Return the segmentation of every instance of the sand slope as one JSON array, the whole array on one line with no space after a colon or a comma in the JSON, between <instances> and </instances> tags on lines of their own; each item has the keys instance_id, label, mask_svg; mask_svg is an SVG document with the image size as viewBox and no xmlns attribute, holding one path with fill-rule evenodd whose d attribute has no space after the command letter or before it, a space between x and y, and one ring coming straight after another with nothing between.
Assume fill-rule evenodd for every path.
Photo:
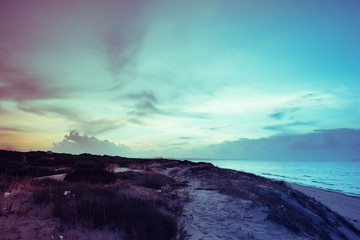
<instances>
[{"instance_id":1,"label":"sand slope","mask_svg":"<svg viewBox=\"0 0 360 240\"><path fill-rule=\"evenodd\" d=\"M308 187L287 184L247 173L218 168L206 163L194 163L187 161L180 161L161 159L144 160L134 159L117 159L112 163L112 158L106 157L111 164L107 164L107 171L113 171L116 177L116 182L104 185L96 185L100 187L116 189L117 193L139 197L154 204L157 202L164 203L177 218L179 228L182 222L190 240L208 240L254 239L271 240L275 239L284 240L292 239L297 240L313 239L328 240L338 240L343 239L356 240L360 239L359 223L353 220L359 218L360 198L346 196L346 195ZM11 184L0 192L0 240L57 239L63 240L72 239L126 239L124 233L109 231L106 227L102 229L87 229L79 224L70 225L62 222L51 214L52 204L44 205L35 204L30 183L34 178L26 178ZM143 183L139 185L138 179L145 176L154 176L168 182L158 188L148 187ZM65 173L44 177L59 181L64 181ZM92 158L92 155L84 155L82 159ZM35 179L45 179L41 176ZM101 155L96 158L101 160Z\"/></svg>"},{"instance_id":2,"label":"sand slope","mask_svg":"<svg viewBox=\"0 0 360 240\"><path fill-rule=\"evenodd\" d=\"M348 221L353 224L356 228L360 230L360 198L358 197L345 195L345 194L325 190L296 184L291 184L291 187L297 190L302 192L307 195L313 197L317 200L342 216Z\"/></svg>"}]
</instances>

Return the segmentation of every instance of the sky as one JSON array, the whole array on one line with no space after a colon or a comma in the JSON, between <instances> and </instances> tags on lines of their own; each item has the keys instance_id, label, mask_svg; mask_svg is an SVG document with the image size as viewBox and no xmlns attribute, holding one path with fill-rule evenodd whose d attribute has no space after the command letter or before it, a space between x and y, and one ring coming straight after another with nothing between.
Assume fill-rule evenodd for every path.
<instances>
[{"instance_id":1,"label":"sky","mask_svg":"<svg viewBox=\"0 0 360 240\"><path fill-rule=\"evenodd\" d=\"M337 156L341 158L359 158L360 131L360 2L355 0L305 0L301 1L289 0L184 0L180 1L148 0L52 0L1 0L0 5L0 148L23 151L39 150L76 153L89 152L99 154L150 157L163 156L168 157L255 158L300 156L306 158L317 156Z\"/></svg>"}]
</instances>

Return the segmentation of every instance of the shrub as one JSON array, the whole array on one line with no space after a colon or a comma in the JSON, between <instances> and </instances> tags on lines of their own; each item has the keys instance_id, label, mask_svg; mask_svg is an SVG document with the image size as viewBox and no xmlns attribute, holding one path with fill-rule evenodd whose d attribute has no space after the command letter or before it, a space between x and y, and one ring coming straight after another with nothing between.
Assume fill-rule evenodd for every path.
<instances>
[{"instance_id":1,"label":"shrub","mask_svg":"<svg viewBox=\"0 0 360 240\"><path fill-rule=\"evenodd\" d=\"M12 183L16 180L15 177L7 175L8 174L0 174L0 189L1 193L3 191L7 191L10 187Z\"/></svg>"},{"instance_id":2,"label":"shrub","mask_svg":"<svg viewBox=\"0 0 360 240\"><path fill-rule=\"evenodd\" d=\"M79 223L90 228L101 228L105 226L124 231L127 235L127 239L155 239L159 240L164 239L172 239L176 236L177 228L176 219L172 216L165 214L158 209L150 202L139 199L122 196L118 196L114 191L102 188L92 185L91 186L77 183L62 183L42 180L31 183L35 188L33 192L36 203L52 203L54 207L53 212L54 216L58 217L68 224L75 224Z\"/></svg>"},{"instance_id":3,"label":"shrub","mask_svg":"<svg viewBox=\"0 0 360 240\"><path fill-rule=\"evenodd\" d=\"M115 182L116 178L115 174L107 171L101 166L94 164L81 164L76 167L76 168L72 170L66 175L65 180L69 182L86 182L95 184L100 183L106 184Z\"/></svg>"},{"instance_id":4,"label":"shrub","mask_svg":"<svg viewBox=\"0 0 360 240\"><path fill-rule=\"evenodd\" d=\"M176 181L172 178L165 175L152 173L145 173L147 174L140 175L140 176L135 182L136 185L149 188L158 189L166 185L174 186L176 183Z\"/></svg>"},{"instance_id":5,"label":"shrub","mask_svg":"<svg viewBox=\"0 0 360 240\"><path fill-rule=\"evenodd\" d=\"M24 166L21 162L9 159L0 159L0 173L4 173L10 175L27 175L28 171L25 165Z\"/></svg>"},{"instance_id":6,"label":"shrub","mask_svg":"<svg viewBox=\"0 0 360 240\"><path fill-rule=\"evenodd\" d=\"M0 159L0 173L3 173L9 175L21 177L37 177L42 176L49 175L53 174L53 170L51 170L45 167L42 167L28 166L23 163L22 162L10 159Z\"/></svg>"}]
</instances>

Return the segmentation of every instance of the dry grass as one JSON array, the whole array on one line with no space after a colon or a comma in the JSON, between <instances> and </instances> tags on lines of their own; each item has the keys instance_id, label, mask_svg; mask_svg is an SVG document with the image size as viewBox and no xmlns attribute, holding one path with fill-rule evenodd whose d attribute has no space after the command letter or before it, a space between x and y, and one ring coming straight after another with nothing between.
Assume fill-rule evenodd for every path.
<instances>
[{"instance_id":1,"label":"dry grass","mask_svg":"<svg viewBox=\"0 0 360 240\"><path fill-rule=\"evenodd\" d=\"M11 186L15 181L16 183L16 177L5 174L0 174L0 192L5 192L10 190Z\"/></svg>"},{"instance_id":2,"label":"dry grass","mask_svg":"<svg viewBox=\"0 0 360 240\"><path fill-rule=\"evenodd\" d=\"M176 185L176 181L172 178L162 174L150 173L146 173L141 175L140 175L138 179L136 179L134 183L135 185L150 188L155 189L159 189L162 187L167 185L172 186Z\"/></svg>"},{"instance_id":3,"label":"dry grass","mask_svg":"<svg viewBox=\"0 0 360 240\"><path fill-rule=\"evenodd\" d=\"M49 180L44 181L36 181L32 182L34 198L37 204L53 204L53 215L60 218L67 224L81 224L89 228L99 228L108 227L112 229L117 229L126 233L128 239L171 239L175 237L177 232L177 226L175 217L165 214L150 202L139 199L118 194L112 190L97 186L75 183L61 183Z\"/></svg>"}]
</instances>

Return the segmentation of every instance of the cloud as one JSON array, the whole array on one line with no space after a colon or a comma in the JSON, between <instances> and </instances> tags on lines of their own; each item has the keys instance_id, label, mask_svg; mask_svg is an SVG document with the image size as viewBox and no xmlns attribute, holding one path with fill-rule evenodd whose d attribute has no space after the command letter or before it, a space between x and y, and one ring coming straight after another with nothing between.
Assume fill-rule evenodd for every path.
<instances>
[{"instance_id":1,"label":"cloud","mask_svg":"<svg viewBox=\"0 0 360 240\"><path fill-rule=\"evenodd\" d=\"M128 94L127 97L134 100L145 100L151 102L157 103L158 102L156 97L153 93L148 91L144 91L144 92L132 94Z\"/></svg>"},{"instance_id":2,"label":"cloud","mask_svg":"<svg viewBox=\"0 0 360 240\"><path fill-rule=\"evenodd\" d=\"M87 134L95 134L95 135L103 133L123 127L126 124L123 122L118 120L104 119L93 119L89 117L81 111L73 107L65 106L67 107L55 106L50 104L36 103L24 102L17 105L17 108L23 111L35 114L42 116L50 115L55 115L56 117L60 117L74 123L71 125L77 129L78 129Z\"/></svg>"},{"instance_id":3,"label":"cloud","mask_svg":"<svg viewBox=\"0 0 360 240\"><path fill-rule=\"evenodd\" d=\"M0 30L1 34L0 57L0 99L19 101L31 99L45 99L62 97L66 92L66 96L78 96L80 92L98 91L102 90L111 91L122 87L130 81L134 82L135 78L126 76L135 74L130 68L134 64L140 51L149 21L147 21L149 6L153 0L118 1L114 0L94 1L51 1L43 0L22 2L1 0L0 15Z\"/></svg>"},{"instance_id":4,"label":"cloud","mask_svg":"<svg viewBox=\"0 0 360 240\"><path fill-rule=\"evenodd\" d=\"M221 131L230 127L231 127L231 125L227 125L226 126L222 126L212 127L208 129L211 131Z\"/></svg>"},{"instance_id":5,"label":"cloud","mask_svg":"<svg viewBox=\"0 0 360 240\"><path fill-rule=\"evenodd\" d=\"M319 130L306 134L279 136L275 136L266 138L254 139L243 138L236 141L228 141L218 144L214 144L193 152L193 157L210 157L224 159L249 159L278 160L290 160L335 159L358 159L360 155L360 129L352 129L340 128L342 129Z\"/></svg>"},{"instance_id":6,"label":"cloud","mask_svg":"<svg viewBox=\"0 0 360 240\"><path fill-rule=\"evenodd\" d=\"M129 107L129 109L132 109L127 113L130 115L142 116L141 117L157 114L164 115L169 115L170 113L160 110L158 106L159 104L157 97L156 97L152 91L141 91L143 92L127 94L124 99L124 97L117 98L120 99L130 100Z\"/></svg>"},{"instance_id":7,"label":"cloud","mask_svg":"<svg viewBox=\"0 0 360 240\"><path fill-rule=\"evenodd\" d=\"M39 115L44 115L49 114L49 113L68 118L77 118L79 113L79 112L74 110L69 107L54 106L49 104L40 103L22 102L18 104L17 103L17 108L22 111Z\"/></svg>"},{"instance_id":8,"label":"cloud","mask_svg":"<svg viewBox=\"0 0 360 240\"><path fill-rule=\"evenodd\" d=\"M89 137L86 135L81 136L80 133L73 129L69 134L64 136L64 138L61 142L53 144L52 150L56 152L63 152L77 154L83 153L87 153L103 155L116 155L123 156L129 154L130 150L126 145L120 144L116 144L107 140L100 140L94 137Z\"/></svg>"},{"instance_id":9,"label":"cloud","mask_svg":"<svg viewBox=\"0 0 360 240\"><path fill-rule=\"evenodd\" d=\"M24 131L18 128L6 127L1 127L0 125L0 132L5 132L3 131L8 132L22 132Z\"/></svg>"},{"instance_id":10,"label":"cloud","mask_svg":"<svg viewBox=\"0 0 360 240\"><path fill-rule=\"evenodd\" d=\"M283 119L289 115L289 114L294 113L300 110L301 109L297 107L293 107L293 108L282 109L282 110L274 112L274 113L267 115L271 118L276 119L274 120L279 120Z\"/></svg>"},{"instance_id":11,"label":"cloud","mask_svg":"<svg viewBox=\"0 0 360 240\"><path fill-rule=\"evenodd\" d=\"M97 120L86 120L82 119L84 120L78 120L76 126L78 126L78 129L81 129L84 133L89 134L96 134L94 135L100 134L114 130L125 126L125 123L122 122L118 120L99 119Z\"/></svg>"},{"instance_id":12,"label":"cloud","mask_svg":"<svg viewBox=\"0 0 360 240\"><path fill-rule=\"evenodd\" d=\"M22 101L32 99L38 99L57 98L61 95L59 90L49 82L39 77L29 75L25 73L25 71L13 67L0 58L0 99L5 100Z\"/></svg>"},{"instance_id":13,"label":"cloud","mask_svg":"<svg viewBox=\"0 0 360 240\"><path fill-rule=\"evenodd\" d=\"M165 156L171 156L167 153L171 152L179 146L176 145L182 145L187 143L174 144L174 146L169 148L168 151L154 150L150 148L141 150L135 151L123 144L117 144L108 140L101 140L95 137L91 137L86 135L81 135L77 130L73 130L69 132L69 134L65 135L63 140L57 143L53 143L52 151L56 152L76 154L87 153L102 155L124 156L127 157L142 157L147 158Z\"/></svg>"},{"instance_id":14,"label":"cloud","mask_svg":"<svg viewBox=\"0 0 360 240\"><path fill-rule=\"evenodd\" d=\"M266 126L263 128L266 130L283 131L288 131L292 128L290 127L307 126L311 126L317 123L316 121L312 121L304 122L300 121L296 121L294 122L283 124L274 125Z\"/></svg>"},{"instance_id":15,"label":"cloud","mask_svg":"<svg viewBox=\"0 0 360 240\"><path fill-rule=\"evenodd\" d=\"M294 138L290 143L289 149L309 149L330 148L337 148L343 142L339 142L338 137L340 136L334 136L334 134L326 132L320 132L316 134L311 134L305 135L301 138Z\"/></svg>"},{"instance_id":16,"label":"cloud","mask_svg":"<svg viewBox=\"0 0 360 240\"><path fill-rule=\"evenodd\" d=\"M178 137L178 139L185 140L194 139L192 137L182 136L183 137Z\"/></svg>"},{"instance_id":17,"label":"cloud","mask_svg":"<svg viewBox=\"0 0 360 240\"><path fill-rule=\"evenodd\" d=\"M274 119L279 120L283 118L286 113L284 112L275 112L277 113L273 113L269 115L269 117Z\"/></svg>"}]
</instances>

